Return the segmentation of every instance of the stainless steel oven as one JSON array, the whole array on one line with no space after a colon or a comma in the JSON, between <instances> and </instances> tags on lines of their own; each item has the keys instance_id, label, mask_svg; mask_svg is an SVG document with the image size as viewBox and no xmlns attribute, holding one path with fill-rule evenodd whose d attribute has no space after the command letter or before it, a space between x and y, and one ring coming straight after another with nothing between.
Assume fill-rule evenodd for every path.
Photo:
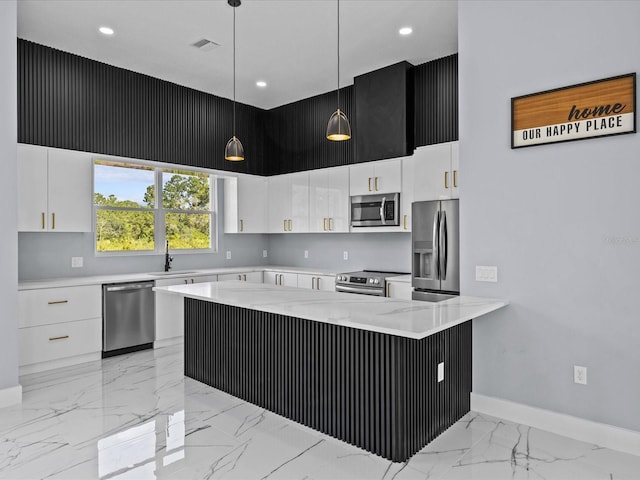
<instances>
[{"instance_id":1,"label":"stainless steel oven","mask_svg":"<svg viewBox=\"0 0 640 480\"><path fill-rule=\"evenodd\" d=\"M387 194L378 194L355 196L351 196L351 227L357 227L395 226L399 225L399 221L400 193L389 193Z\"/></svg>"},{"instance_id":2,"label":"stainless steel oven","mask_svg":"<svg viewBox=\"0 0 640 480\"><path fill-rule=\"evenodd\" d=\"M381 272L377 271L363 270L363 271L338 274L336 277L336 286L335 288L337 292L351 293L376 296L386 296L386 277L404 275L404 273L394 272Z\"/></svg>"}]
</instances>

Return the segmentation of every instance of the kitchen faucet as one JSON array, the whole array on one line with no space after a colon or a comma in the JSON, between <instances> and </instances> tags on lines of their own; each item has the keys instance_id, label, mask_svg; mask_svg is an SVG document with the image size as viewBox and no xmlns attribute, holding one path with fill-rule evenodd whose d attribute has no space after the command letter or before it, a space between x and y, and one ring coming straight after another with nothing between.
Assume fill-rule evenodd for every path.
<instances>
[{"instance_id":1,"label":"kitchen faucet","mask_svg":"<svg viewBox=\"0 0 640 480\"><path fill-rule=\"evenodd\" d=\"M164 271L167 272L171 269L171 262L173 261L173 257L169 255L169 242L167 239L166 243L165 260L165 264Z\"/></svg>"}]
</instances>

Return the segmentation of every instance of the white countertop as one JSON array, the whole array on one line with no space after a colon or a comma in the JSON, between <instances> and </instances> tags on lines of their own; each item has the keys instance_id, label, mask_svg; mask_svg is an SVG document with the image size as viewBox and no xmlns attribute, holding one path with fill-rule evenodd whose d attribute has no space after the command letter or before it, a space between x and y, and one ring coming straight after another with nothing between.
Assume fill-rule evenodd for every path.
<instances>
[{"instance_id":1,"label":"white countertop","mask_svg":"<svg viewBox=\"0 0 640 480\"><path fill-rule=\"evenodd\" d=\"M245 273L255 271L275 271L285 273L300 273L314 275L326 275L335 276L337 272L309 267L292 267L267 265L266 266L227 267L180 270L174 270L166 274L162 272L156 272L89 276L67 277L26 281L19 281L18 290L27 290L49 288L57 288L88 285L98 285L115 283L158 280L168 278L193 277L220 274L235 273Z\"/></svg>"},{"instance_id":2,"label":"white countertop","mask_svg":"<svg viewBox=\"0 0 640 480\"><path fill-rule=\"evenodd\" d=\"M396 282L411 283L412 279L411 274L407 274L403 275L390 277L386 277L386 281Z\"/></svg>"},{"instance_id":3,"label":"white countertop","mask_svg":"<svg viewBox=\"0 0 640 480\"><path fill-rule=\"evenodd\" d=\"M509 303L503 300L463 296L437 303L321 291L235 281L155 287L155 291L229 305L316 321L416 339L420 339L504 307Z\"/></svg>"}]
</instances>

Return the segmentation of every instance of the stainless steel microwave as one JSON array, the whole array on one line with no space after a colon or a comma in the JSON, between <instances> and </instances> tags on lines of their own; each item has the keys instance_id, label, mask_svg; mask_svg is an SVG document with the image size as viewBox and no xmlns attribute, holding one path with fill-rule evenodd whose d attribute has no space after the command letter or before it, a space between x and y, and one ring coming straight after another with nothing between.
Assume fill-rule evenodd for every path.
<instances>
[{"instance_id":1,"label":"stainless steel microwave","mask_svg":"<svg viewBox=\"0 0 640 480\"><path fill-rule=\"evenodd\" d=\"M378 194L355 196L351 196L351 227L399 226L400 197L400 193L390 193L388 194Z\"/></svg>"}]
</instances>

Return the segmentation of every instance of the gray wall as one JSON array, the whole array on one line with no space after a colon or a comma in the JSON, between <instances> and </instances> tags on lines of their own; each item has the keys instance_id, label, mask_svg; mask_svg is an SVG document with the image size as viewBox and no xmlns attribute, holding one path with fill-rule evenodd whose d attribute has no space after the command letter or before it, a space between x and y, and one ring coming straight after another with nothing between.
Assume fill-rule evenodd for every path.
<instances>
[{"instance_id":1,"label":"gray wall","mask_svg":"<svg viewBox=\"0 0 640 480\"><path fill-rule=\"evenodd\" d=\"M0 77L0 160L2 164L2 173L0 177L0 223L2 230L0 237L0 303L2 310L0 318L0 390L18 385L18 356L17 283L18 276L17 255L17 177L16 145L17 135L17 70L16 47L16 1L11 0L0 2Z\"/></svg>"},{"instance_id":2,"label":"gray wall","mask_svg":"<svg viewBox=\"0 0 640 480\"><path fill-rule=\"evenodd\" d=\"M359 233L329 234L280 234L268 236L269 264L331 269L337 272L346 272L365 268L369 269L385 271L405 272L409 273L411 268L410 257L411 235L407 233ZM348 252L348 261L343 259L344 250ZM308 259L303 258L305 249L309 252Z\"/></svg>"},{"instance_id":3,"label":"gray wall","mask_svg":"<svg viewBox=\"0 0 640 480\"><path fill-rule=\"evenodd\" d=\"M31 280L61 277L162 271L164 267L164 255L139 255L96 257L94 253L94 233L39 233L23 232L18 234L19 240L19 272L20 280ZM220 233L218 253L212 254L191 254L170 252L174 259L171 267L176 270L256 265L264 264L268 259L263 259L263 249L267 248L266 235L225 235ZM218 180L218 209L220 213L224 210L223 182ZM71 258L75 256L82 256L84 266L80 268L71 268ZM218 217L218 231L223 232L222 213ZM231 260L226 259L226 250L231 251Z\"/></svg>"},{"instance_id":4,"label":"gray wall","mask_svg":"<svg viewBox=\"0 0 640 480\"><path fill-rule=\"evenodd\" d=\"M640 70L640 28L640 2L589 1L512 2L462 1L459 5L460 161L465 180L461 184L461 287L463 294L502 297L512 301L508 308L474 322L474 392L640 431L638 367L640 363L640 317L637 299L640 258L640 157L640 136L635 134L510 150L510 97L546 90ZM498 265L498 283L479 283L474 280L475 265ZM573 384L574 364L588 366L588 386Z\"/></svg>"}]
</instances>

